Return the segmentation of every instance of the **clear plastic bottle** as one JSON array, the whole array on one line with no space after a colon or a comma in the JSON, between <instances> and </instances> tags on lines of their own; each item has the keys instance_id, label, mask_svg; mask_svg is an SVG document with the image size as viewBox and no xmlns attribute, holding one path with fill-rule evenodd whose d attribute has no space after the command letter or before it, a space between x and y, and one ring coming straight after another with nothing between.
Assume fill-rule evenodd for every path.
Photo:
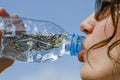
<instances>
[{"instance_id":1,"label":"clear plastic bottle","mask_svg":"<svg viewBox=\"0 0 120 80\"><path fill-rule=\"evenodd\" d=\"M67 55L76 56L78 53L82 48L82 43L84 39L84 36L80 36L76 34L71 35L68 33L63 29L59 26L54 23L49 21L39 20L30 19L24 18L20 18L20 19L8 17L5 17L0 19L0 29L2 33L2 38L0 51L0 56L3 57L9 58L20 61L35 62L48 62L56 60L61 57L65 55Z\"/></svg>"}]
</instances>

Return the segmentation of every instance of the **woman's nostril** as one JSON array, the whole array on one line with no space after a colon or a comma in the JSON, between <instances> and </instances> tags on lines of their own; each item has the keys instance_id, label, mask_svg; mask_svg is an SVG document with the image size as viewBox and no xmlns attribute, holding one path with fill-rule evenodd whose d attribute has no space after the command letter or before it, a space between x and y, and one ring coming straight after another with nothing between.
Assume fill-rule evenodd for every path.
<instances>
[{"instance_id":1,"label":"woman's nostril","mask_svg":"<svg viewBox=\"0 0 120 80\"><path fill-rule=\"evenodd\" d=\"M85 32L87 34L91 33L86 29L84 29L83 32Z\"/></svg>"}]
</instances>

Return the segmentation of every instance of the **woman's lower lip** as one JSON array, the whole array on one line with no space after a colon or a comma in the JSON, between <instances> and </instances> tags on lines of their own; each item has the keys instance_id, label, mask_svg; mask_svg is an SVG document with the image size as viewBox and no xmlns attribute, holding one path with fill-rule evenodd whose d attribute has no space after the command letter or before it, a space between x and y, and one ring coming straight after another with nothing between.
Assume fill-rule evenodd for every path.
<instances>
[{"instance_id":1,"label":"woman's lower lip","mask_svg":"<svg viewBox=\"0 0 120 80\"><path fill-rule=\"evenodd\" d=\"M82 49L78 55L78 57L79 61L84 62L83 56L86 50L83 49L83 51Z\"/></svg>"}]
</instances>

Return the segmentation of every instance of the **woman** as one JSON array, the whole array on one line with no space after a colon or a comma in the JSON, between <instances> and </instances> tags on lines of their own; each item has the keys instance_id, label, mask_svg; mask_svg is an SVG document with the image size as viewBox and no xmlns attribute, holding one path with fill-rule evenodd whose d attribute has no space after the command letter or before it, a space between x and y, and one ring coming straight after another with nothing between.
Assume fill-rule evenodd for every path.
<instances>
[{"instance_id":1,"label":"woman","mask_svg":"<svg viewBox=\"0 0 120 80\"><path fill-rule=\"evenodd\" d=\"M84 64L81 70L81 76L83 80L120 80L120 0L96 0L95 5L95 12L90 15L80 26L81 30L87 34L87 36L83 44L83 49L78 56L79 60L83 62L84 62Z\"/></svg>"},{"instance_id":2,"label":"woman","mask_svg":"<svg viewBox=\"0 0 120 80\"><path fill-rule=\"evenodd\" d=\"M119 49L120 37L120 29L119 12L120 8L119 3L120 5L120 0L96 0L96 11L89 16L81 25L81 30L85 32L88 35L84 42L83 46L84 48L80 53L78 57L80 61L84 62L83 68L82 68L81 72L81 76L83 79L84 80L119 80L120 78L119 74L120 74L119 56L120 48ZM9 65L5 66L2 70L3 70L12 64L13 62L12 60L4 59L2 59L7 61L1 61L0 66L1 64L5 65L8 61Z\"/></svg>"}]
</instances>

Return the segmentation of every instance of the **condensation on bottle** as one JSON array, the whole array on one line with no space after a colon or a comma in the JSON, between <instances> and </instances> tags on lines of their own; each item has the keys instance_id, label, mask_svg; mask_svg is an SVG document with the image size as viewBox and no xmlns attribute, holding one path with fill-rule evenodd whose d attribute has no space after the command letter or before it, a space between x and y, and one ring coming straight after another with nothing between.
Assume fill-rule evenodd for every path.
<instances>
[{"instance_id":1,"label":"condensation on bottle","mask_svg":"<svg viewBox=\"0 0 120 80\"><path fill-rule=\"evenodd\" d=\"M2 32L2 38L0 50L0 57L4 57L12 59L18 61L35 62L42 62L42 63L54 61L65 55L69 55L74 56L78 55L79 52L82 48L82 44L85 37L84 36L80 36L76 34L71 35L64 30L64 29L52 22L43 20L39 20L24 18L20 17L19 19L17 18L5 17L0 19L0 29Z\"/></svg>"}]
</instances>

